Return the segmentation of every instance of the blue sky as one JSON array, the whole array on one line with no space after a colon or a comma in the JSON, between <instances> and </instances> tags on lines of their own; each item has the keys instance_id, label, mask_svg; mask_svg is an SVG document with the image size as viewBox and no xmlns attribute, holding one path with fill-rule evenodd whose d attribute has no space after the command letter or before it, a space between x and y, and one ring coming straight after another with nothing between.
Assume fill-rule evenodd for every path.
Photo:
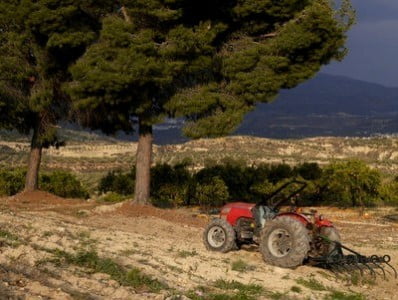
<instances>
[{"instance_id":1,"label":"blue sky","mask_svg":"<svg viewBox=\"0 0 398 300\"><path fill-rule=\"evenodd\" d=\"M398 87L398 0L351 0L357 11L357 23L349 33L349 39L347 45L349 52L348 56L340 63L335 62L330 65L323 68L322 72L337 75L342 75L362 80L379 83L385 85Z\"/></svg>"}]
</instances>

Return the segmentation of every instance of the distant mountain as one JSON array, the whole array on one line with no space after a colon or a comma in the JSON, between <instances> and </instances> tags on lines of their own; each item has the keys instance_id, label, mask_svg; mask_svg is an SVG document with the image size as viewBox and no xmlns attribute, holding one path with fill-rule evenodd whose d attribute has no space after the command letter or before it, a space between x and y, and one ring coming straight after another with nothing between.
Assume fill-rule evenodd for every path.
<instances>
[{"instance_id":1,"label":"distant mountain","mask_svg":"<svg viewBox=\"0 0 398 300\"><path fill-rule=\"evenodd\" d=\"M266 104L259 104L256 109L246 116L243 123L233 135L246 135L273 138L298 138L318 136L369 136L381 134L398 134L398 88L390 88L378 84L361 81L346 77L323 74L318 74L316 77L290 90L283 90L274 102ZM172 121L156 126L155 131L155 142L159 144L176 143L186 141L180 132L182 121Z\"/></svg>"},{"instance_id":2,"label":"distant mountain","mask_svg":"<svg viewBox=\"0 0 398 300\"><path fill-rule=\"evenodd\" d=\"M260 104L252 112L247 115L239 128L233 135L245 135L272 138L301 138L319 136L356 136L361 137L382 134L398 134L398 88L391 88L376 84L352 79L347 77L318 74L316 77L290 90L283 90L275 101L267 104ZM155 144L175 144L189 140L181 135L182 120L170 120L154 127ZM90 135L78 126L73 124L62 124L62 133L67 140L74 139L91 139L98 135L97 139L105 136L97 131ZM137 135L126 135L121 133L109 139L128 140L133 141L137 139ZM6 140L14 140L18 135L14 132L8 133L0 130L0 136ZM82 132L78 134L67 131L70 130Z\"/></svg>"},{"instance_id":3,"label":"distant mountain","mask_svg":"<svg viewBox=\"0 0 398 300\"><path fill-rule=\"evenodd\" d=\"M352 79L345 77L320 74L313 79L304 83L292 90L284 90L274 102L269 104L261 104L252 112L248 114L240 127L235 134L277 138L295 138L317 136L368 136L378 134L389 134L398 133L398 88L391 88L376 84Z\"/></svg>"}]
</instances>

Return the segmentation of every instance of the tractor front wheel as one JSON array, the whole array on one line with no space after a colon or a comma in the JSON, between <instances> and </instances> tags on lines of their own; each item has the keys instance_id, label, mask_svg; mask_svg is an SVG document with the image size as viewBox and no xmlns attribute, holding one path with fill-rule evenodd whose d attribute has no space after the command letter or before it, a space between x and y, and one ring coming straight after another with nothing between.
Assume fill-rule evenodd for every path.
<instances>
[{"instance_id":1,"label":"tractor front wheel","mask_svg":"<svg viewBox=\"0 0 398 300\"><path fill-rule=\"evenodd\" d=\"M266 263L277 266L287 268L294 268L301 265L307 256L310 249L310 240L309 233L305 226L299 221L290 217L282 216L275 219L267 223L262 231L260 243L260 251Z\"/></svg>"},{"instance_id":2,"label":"tractor front wheel","mask_svg":"<svg viewBox=\"0 0 398 300\"><path fill-rule=\"evenodd\" d=\"M207 249L213 251L223 252L224 253L236 249L236 234L234 229L229 223L222 219L213 219L207 226L203 234L203 241Z\"/></svg>"}]
</instances>

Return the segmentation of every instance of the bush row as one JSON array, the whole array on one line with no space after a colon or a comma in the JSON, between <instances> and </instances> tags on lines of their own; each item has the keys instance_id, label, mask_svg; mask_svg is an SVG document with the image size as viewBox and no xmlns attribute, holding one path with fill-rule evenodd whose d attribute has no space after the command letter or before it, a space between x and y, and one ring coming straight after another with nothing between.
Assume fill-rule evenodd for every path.
<instances>
[{"instance_id":1,"label":"bush row","mask_svg":"<svg viewBox=\"0 0 398 300\"><path fill-rule=\"evenodd\" d=\"M232 201L256 202L265 198L281 185L293 179L298 179L306 181L308 185L306 189L300 193L298 199L299 205L336 205L341 207L358 206L370 206L386 204L391 205L398 205L398 178L392 179L385 179L379 171L371 168L361 161L356 160L332 163L322 168L317 163L305 163L292 167L286 164L247 166L239 162L230 160L222 164L212 165L195 172L191 171L189 164L178 164L173 166L166 164L160 164L151 168L151 200L154 205L161 207L172 207L194 205L213 207ZM63 171L41 174L39 182L40 189L62 197L71 198L88 198L89 194L78 179L73 174ZM135 168L129 172L111 171L101 179L98 186L98 191L103 195L99 199L104 202L116 202L133 196L134 190ZM14 195L23 189L26 171L21 169L0 170L0 195ZM285 191L285 196L296 187L292 186L289 190Z\"/></svg>"},{"instance_id":2,"label":"bush row","mask_svg":"<svg viewBox=\"0 0 398 300\"><path fill-rule=\"evenodd\" d=\"M172 166L165 164L156 165L151 170L151 198L154 205L162 207L172 207L190 205L213 206L219 206L227 202L234 201L256 202L264 198L281 185L294 178L306 181L308 185L306 189L300 193L298 200L300 205L336 205L341 207L360 206L373 206L381 204L398 205L398 180L383 180L382 174L377 170L371 168L361 161L353 160L352 161L332 163L322 168L316 163L305 163L292 167L286 164L247 166L239 162L230 161L219 165L208 166L196 172L190 172L188 164L179 164ZM102 192L112 192L124 195L133 194L135 169L128 173L116 172L109 172L101 181L98 189ZM290 192L296 187L292 186L285 194Z\"/></svg>"},{"instance_id":3,"label":"bush row","mask_svg":"<svg viewBox=\"0 0 398 300\"><path fill-rule=\"evenodd\" d=\"M55 172L41 174L39 178L39 185L41 190L50 192L61 197L70 198L83 198L87 199L89 195L86 189L82 185L80 181L71 173L63 171L53 171ZM10 196L22 191L24 187L26 174L26 170L20 169L4 170L0 170L0 196Z\"/></svg>"}]
</instances>

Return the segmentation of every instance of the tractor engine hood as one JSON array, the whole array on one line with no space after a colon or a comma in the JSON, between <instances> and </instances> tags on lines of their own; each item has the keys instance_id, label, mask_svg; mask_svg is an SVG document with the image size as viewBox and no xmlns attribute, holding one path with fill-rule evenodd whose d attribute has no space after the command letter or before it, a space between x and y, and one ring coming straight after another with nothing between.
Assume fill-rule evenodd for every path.
<instances>
[{"instance_id":1,"label":"tractor engine hood","mask_svg":"<svg viewBox=\"0 0 398 300\"><path fill-rule=\"evenodd\" d=\"M228 221L232 226L235 226L238 219L243 217L246 218L254 218L253 215L252 210L255 205L254 203L234 202L233 203L229 203L222 207L220 215L221 218Z\"/></svg>"}]
</instances>

